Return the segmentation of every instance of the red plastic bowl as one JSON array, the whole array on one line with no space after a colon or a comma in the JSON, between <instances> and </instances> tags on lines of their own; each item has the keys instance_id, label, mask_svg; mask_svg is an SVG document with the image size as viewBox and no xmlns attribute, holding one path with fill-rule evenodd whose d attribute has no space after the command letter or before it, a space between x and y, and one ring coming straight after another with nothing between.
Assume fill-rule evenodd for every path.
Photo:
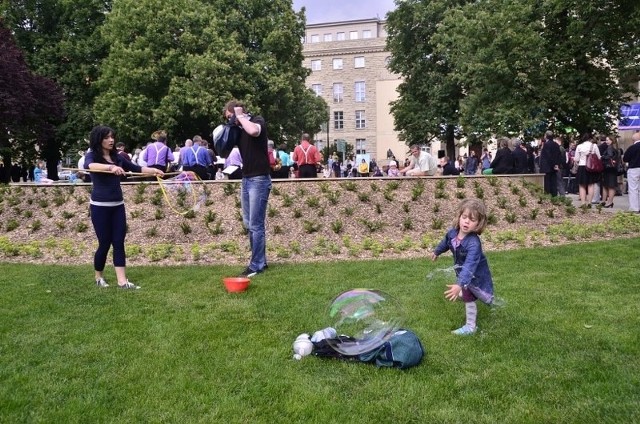
<instances>
[{"instance_id":1,"label":"red plastic bowl","mask_svg":"<svg viewBox=\"0 0 640 424\"><path fill-rule=\"evenodd\" d=\"M223 278L223 282L227 291L230 292L241 292L245 291L248 287L251 279L244 277L227 277Z\"/></svg>"}]
</instances>

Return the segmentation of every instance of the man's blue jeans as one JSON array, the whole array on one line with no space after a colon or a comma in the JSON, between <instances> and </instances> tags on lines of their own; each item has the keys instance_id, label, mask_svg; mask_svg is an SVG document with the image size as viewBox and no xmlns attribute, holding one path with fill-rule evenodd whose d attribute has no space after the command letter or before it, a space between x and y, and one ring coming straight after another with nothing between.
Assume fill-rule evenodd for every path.
<instances>
[{"instance_id":1,"label":"man's blue jeans","mask_svg":"<svg viewBox=\"0 0 640 424\"><path fill-rule=\"evenodd\" d=\"M260 271L264 269L267 264L266 253L266 230L265 225L268 200L272 184L270 175L263 175L253 177L243 177L242 181L241 196L243 223L248 232L251 249L251 259L248 267L255 271Z\"/></svg>"}]
</instances>

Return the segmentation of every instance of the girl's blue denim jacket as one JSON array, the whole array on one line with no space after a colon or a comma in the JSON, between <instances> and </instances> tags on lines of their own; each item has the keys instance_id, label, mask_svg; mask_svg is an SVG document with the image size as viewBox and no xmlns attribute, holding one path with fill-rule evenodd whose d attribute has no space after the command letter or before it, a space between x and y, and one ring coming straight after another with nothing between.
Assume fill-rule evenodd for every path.
<instances>
[{"instance_id":1,"label":"girl's blue denim jacket","mask_svg":"<svg viewBox=\"0 0 640 424\"><path fill-rule=\"evenodd\" d=\"M493 295L493 282L492 277L487 260L482 250L481 240L477 234L471 233L463 238L458 248L454 249L452 241L458 236L458 229L453 228L448 230L443 240L435 248L434 253L438 256L447 251L450 250L453 254L457 277L457 284L465 288L469 286L477 288L490 295Z\"/></svg>"}]
</instances>

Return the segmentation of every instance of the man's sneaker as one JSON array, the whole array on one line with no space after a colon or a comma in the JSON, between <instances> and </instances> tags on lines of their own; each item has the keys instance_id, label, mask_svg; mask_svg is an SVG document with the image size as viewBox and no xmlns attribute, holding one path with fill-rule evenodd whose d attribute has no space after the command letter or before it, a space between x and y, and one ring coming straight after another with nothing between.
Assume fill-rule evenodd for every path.
<instances>
[{"instance_id":1,"label":"man's sneaker","mask_svg":"<svg viewBox=\"0 0 640 424\"><path fill-rule=\"evenodd\" d=\"M132 283L127 280L124 284L120 285L119 283L118 287L122 289L140 289L140 287Z\"/></svg>"},{"instance_id":2,"label":"man's sneaker","mask_svg":"<svg viewBox=\"0 0 640 424\"><path fill-rule=\"evenodd\" d=\"M255 275L263 272L263 270L257 271L252 270L250 267L247 267L243 272L238 275L238 277L245 278L249 278L255 276Z\"/></svg>"},{"instance_id":3,"label":"man's sneaker","mask_svg":"<svg viewBox=\"0 0 640 424\"><path fill-rule=\"evenodd\" d=\"M102 278L96 279L96 286L101 288L105 288L109 287L109 283L108 285L105 279L101 277Z\"/></svg>"},{"instance_id":4,"label":"man's sneaker","mask_svg":"<svg viewBox=\"0 0 640 424\"><path fill-rule=\"evenodd\" d=\"M465 325L460 328L452 331L452 334L457 335L471 335L475 334L476 330L477 329L468 325Z\"/></svg>"}]
</instances>

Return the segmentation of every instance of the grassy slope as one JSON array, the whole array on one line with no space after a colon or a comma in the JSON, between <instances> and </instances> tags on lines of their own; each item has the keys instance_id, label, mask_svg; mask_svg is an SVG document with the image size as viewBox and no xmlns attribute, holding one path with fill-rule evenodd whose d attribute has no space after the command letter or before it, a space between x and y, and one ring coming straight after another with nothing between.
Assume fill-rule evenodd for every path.
<instances>
[{"instance_id":1,"label":"grassy slope","mask_svg":"<svg viewBox=\"0 0 640 424\"><path fill-rule=\"evenodd\" d=\"M0 330L0 422L303 422L307 423L346 422L482 422L540 423L633 422L640 411L637 401L640 387L640 342L638 335L638 305L640 301L637 255L640 239L489 253L497 293L507 301L506 307L494 313L481 305L479 316L480 333L470 338L457 338L448 333L463 322L463 305L447 303L443 298L445 279L427 280L425 276L434 269L452 265L449 256L434 264L425 260L376 261L279 265L254 279L248 293L226 294L219 281L237 267L133 267L129 277L143 286L142 291L99 290L86 281L86 266L33 266L0 264L1 313ZM420 336L428 352L421 366L404 371L310 357L299 362L291 359L291 343L300 332L312 332L329 324L326 309L334 295L346 289L364 286L386 290L403 308L406 324Z\"/></svg>"}]
</instances>

